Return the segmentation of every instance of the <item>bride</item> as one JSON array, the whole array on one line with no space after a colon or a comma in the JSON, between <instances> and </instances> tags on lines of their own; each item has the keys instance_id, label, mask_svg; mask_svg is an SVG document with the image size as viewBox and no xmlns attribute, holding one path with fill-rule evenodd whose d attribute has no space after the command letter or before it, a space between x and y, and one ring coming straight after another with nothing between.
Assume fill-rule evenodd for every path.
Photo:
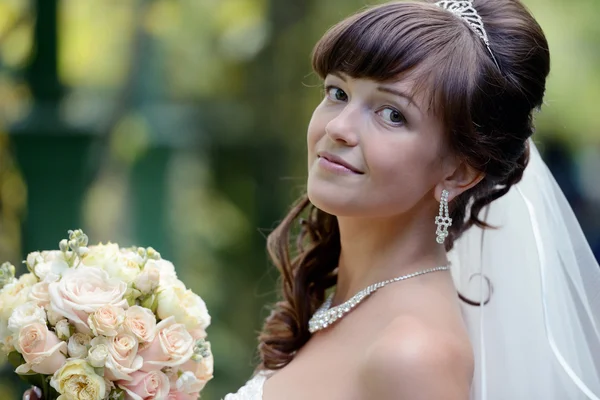
<instances>
[{"instance_id":1,"label":"bride","mask_svg":"<svg viewBox=\"0 0 600 400\"><path fill-rule=\"evenodd\" d=\"M488 400L531 400L600 399L600 335L598 329L600 310L600 271L570 209L532 142L534 112L542 105L550 61L547 41L540 26L518 0L479 0L471 1L394 2L367 9L337 24L317 43L313 55L313 69L324 81L324 98L315 110L308 128L308 193L300 199L269 238L269 254L282 275L282 298L266 321L259 339L261 362L254 377L235 394L226 395L225 400L325 399Z\"/></svg>"}]
</instances>

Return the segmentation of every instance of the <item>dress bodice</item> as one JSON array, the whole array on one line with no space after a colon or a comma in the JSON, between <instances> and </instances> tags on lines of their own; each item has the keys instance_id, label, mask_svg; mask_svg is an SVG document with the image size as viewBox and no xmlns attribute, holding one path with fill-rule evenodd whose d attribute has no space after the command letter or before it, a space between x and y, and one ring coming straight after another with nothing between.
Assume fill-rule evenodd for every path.
<instances>
[{"instance_id":1,"label":"dress bodice","mask_svg":"<svg viewBox=\"0 0 600 400\"><path fill-rule=\"evenodd\" d=\"M235 393L229 394L225 396L224 400L262 400L263 386L265 382L269 375L267 372L261 371L253 376L248 382Z\"/></svg>"}]
</instances>

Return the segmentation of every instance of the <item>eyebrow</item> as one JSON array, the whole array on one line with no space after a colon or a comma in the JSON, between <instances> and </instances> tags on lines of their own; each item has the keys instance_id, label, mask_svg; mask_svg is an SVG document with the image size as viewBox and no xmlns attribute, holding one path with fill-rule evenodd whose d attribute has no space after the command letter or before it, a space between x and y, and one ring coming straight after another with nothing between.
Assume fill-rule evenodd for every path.
<instances>
[{"instance_id":1,"label":"eyebrow","mask_svg":"<svg viewBox=\"0 0 600 400\"><path fill-rule=\"evenodd\" d=\"M388 87L384 86L378 86L377 90L404 98L421 112L421 110L417 103L414 101L413 97L406 93L402 91Z\"/></svg>"},{"instance_id":2,"label":"eyebrow","mask_svg":"<svg viewBox=\"0 0 600 400\"><path fill-rule=\"evenodd\" d=\"M382 92L387 93L404 98L405 99L422 113L421 109L411 96L409 94L402 91L385 86L378 86L377 89ZM331 75L333 75L345 82L347 81L346 77L342 74L337 72L331 72Z\"/></svg>"}]
</instances>

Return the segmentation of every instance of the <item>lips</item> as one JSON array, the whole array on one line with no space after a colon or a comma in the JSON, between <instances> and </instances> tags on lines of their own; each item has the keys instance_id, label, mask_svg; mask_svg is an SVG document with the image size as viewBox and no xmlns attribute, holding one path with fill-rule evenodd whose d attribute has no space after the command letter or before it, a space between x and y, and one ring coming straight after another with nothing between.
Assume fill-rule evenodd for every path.
<instances>
[{"instance_id":1,"label":"lips","mask_svg":"<svg viewBox=\"0 0 600 400\"><path fill-rule=\"evenodd\" d=\"M319 152L317 155L318 157L323 158L332 163L340 165L358 174L364 174L364 172L363 172L351 164L347 162L341 158L333 154L326 152Z\"/></svg>"}]
</instances>

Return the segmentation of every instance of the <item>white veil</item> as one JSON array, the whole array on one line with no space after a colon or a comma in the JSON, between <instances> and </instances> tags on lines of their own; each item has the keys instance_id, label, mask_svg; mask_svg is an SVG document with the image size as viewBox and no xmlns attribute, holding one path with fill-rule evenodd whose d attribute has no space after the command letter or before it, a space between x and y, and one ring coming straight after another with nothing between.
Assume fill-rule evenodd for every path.
<instances>
[{"instance_id":1,"label":"white veil","mask_svg":"<svg viewBox=\"0 0 600 400\"><path fill-rule=\"evenodd\" d=\"M600 399L600 268L567 201L532 141L530 141L530 161L524 173L523 179L504 196L482 211L488 223L500 228L483 230L473 226L455 244L455 248L448 254L453 265L452 272L458 291L469 299L479 302L488 298L488 279L492 289L490 302L483 306L473 306L463 303L462 308L475 353L476 367L470 400L545 400Z\"/></svg>"}]
</instances>

